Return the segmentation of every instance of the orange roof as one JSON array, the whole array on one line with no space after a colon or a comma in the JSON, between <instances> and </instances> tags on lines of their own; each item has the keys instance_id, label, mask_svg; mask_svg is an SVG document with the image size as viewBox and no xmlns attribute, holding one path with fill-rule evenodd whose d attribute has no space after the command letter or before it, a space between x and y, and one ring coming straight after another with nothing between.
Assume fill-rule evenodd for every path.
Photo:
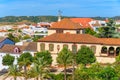
<instances>
[{"instance_id":1,"label":"orange roof","mask_svg":"<svg viewBox=\"0 0 120 80\"><path fill-rule=\"evenodd\" d=\"M115 22L120 22L120 20L116 20Z\"/></svg>"},{"instance_id":2,"label":"orange roof","mask_svg":"<svg viewBox=\"0 0 120 80\"><path fill-rule=\"evenodd\" d=\"M38 42L56 42L63 43L61 42L66 43L82 43L95 44L99 44L102 42L98 39L100 38L97 38L88 34L70 34L68 33L64 34L58 33L53 34L51 35L38 40Z\"/></svg>"},{"instance_id":3,"label":"orange roof","mask_svg":"<svg viewBox=\"0 0 120 80\"><path fill-rule=\"evenodd\" d=\"M15 45L5 44L0 50L0 52L8 53L17 54L14 52L14 48L17 47L20 49L19 55L21 52L22 54L23 49L24 51L25 46L19 46Z\"/></svg>"},{"instance_id":4,"label":"orange roof","mask_svg":"<svg viewBox=\"0 0 120 80\"><path fill-rule=\"evenodd\" d=\"M90 18L71 18L72 21L80 24L85 28L91 28L91 27L89 23L90 22L94 19Z\"/></svg>"},{"instance_id":5,"label":"orange roof","mask_svg":"<svg viewBox=\"0 0 120 80\"><path fill-rule=\"evenodd\" d=\"M103 44L110 45L120 45L120 38L100 38L100 39Z\"/></svg>"},{"instance_id":6,"label":"orange roof","mask_svg":"<svg viewBox=\"0 0 120 80\"><path fill-rule=\"evenodd\" d=\"M69 19L65 18L66 19L63 19L59 22L53 23L50 28L51 29L83 29L85 27L83 27L78 23L76 23Z\"/></svg>"},{"instance_id":7,"label":"orange roof","mask_svg":"<svg viewBox=\"0 0 120 80\"><path fill-rule=\"evenodd\" d=\"M95 24L92 24L92 26L97 27L97 26L101 26L102 25L98 22L100 21L95 20Z\"/></svg>"},{"instance_id":8,"label":"orange roof","mask_svg":"<svg viewBox=\"0 0 120 80\"><path fill-rule=\"evenodd\" d=\"M29 26L25 26L20 29L29 29Z\"/></svg>"},{"instance_id":9,"label":"orange roof","mask_svg":"<svg viewBox=\"0 0 120 80\"><path fill-rule=\"evenodd\" d=\"M9 32L6 30L0 30L0 32Z\"/></svg>"},{"instance_id":10,"label":"orange roof","mask_svg":"<svg viewBox=\"0 0 120 80\"><path fill-rule=\"evenodd\" d=\"M106 17L105 22L109 22L108 17L107 19Z\"/></svg>"}]
</instances>

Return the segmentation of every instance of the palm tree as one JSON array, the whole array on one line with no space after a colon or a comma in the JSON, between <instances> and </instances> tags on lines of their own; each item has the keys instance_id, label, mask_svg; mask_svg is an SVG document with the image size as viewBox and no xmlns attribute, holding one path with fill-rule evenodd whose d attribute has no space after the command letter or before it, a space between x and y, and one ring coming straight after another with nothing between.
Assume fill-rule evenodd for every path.
<instances>
[{"instance_id":1,"label":"palm tree","mask_svg":"<svg viewBox=\"0 0 120 80\"><path fill-rule=\"evenodd\" d=\"M10 68L9 69L8 76L13 76L14 78L14 80L17 80L17 76L20 76L21 73L19 72L18 65L12 65L8 67Z\"/></svg>"},{"instance_id":2,"label":"palm tree","mask_svg":"<svg viewBox=\"0 0 120 80\"><path fill-rule=\"evenodd\" d=\"M36 79L34 80L38 80L39 70L37 66L35 65L28 71L29 77L34 77Z\"/></svg>"},{"instance_id":3,"label":"palm tree","mask_svg":"<svg viewBox=\"0 0 120 80\"><path fill-rule=\"evenodd\" d=\"M25 80L27 80L27 66L32 64L33 58L31 54L29 53L24 53L21 55L20 56L18 59L18 62L19 66L23 67L24 68L24 72L23 76L25 77Z\"/></svg>"},{"instance_id":4,"label":"palm tree","mask_svg":"<svg viewBox=\"0 0 120 80\"><path fill-rule=\"evenodd\" d=\"M58 63L63 65L64 67L64 80L66 80L66 73L67 75L66 71L67 65L72 63L72 57L73 59L71 51L69 51L67 47L64 47L60 52L58 55L57 60Z\"/></svg>"},{"instance_id":5,"label":"palm tree","mask_svg":"<svg viewBox=\"0 0 120 80\"><path fill-rule=\"evenodd\" d=\"M23 65L24 70L24 74L22 75L26 78L24 79L27 80L27 67L29 62L30 64L30 61L26 58L24 58L23 61L19 62L19 65Z\"/></svg>"},{"instance_id":6,"label":"palm tree","mask_svg":"<svg viewBox=\"0 0 120 80\"><path fill-rule=\"evenodd\" d=\"M43 78L47 75L48 71L47 66L48 65L46 61L45 63L43 56L42 58L38 57L40 58L36 57L36 59L34 61L34 66L32 68L32 73L33 71L35 76L36 74L38 76L37 79L38 80L38 79L43 80Z\"/></svg>"}]
</instances>

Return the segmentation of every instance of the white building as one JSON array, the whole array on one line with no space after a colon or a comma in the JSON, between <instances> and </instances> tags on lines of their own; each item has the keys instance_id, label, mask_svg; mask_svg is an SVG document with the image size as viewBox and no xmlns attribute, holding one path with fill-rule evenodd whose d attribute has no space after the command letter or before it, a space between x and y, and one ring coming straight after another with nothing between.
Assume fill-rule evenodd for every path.
<instances>
[{"instance_id":1,"label":"white building","mask_svg":"<svg viewBox=\"0 0 120 80\"><path fill-rule=\"evenodd\" d=\"M0 49L0 70L5 69L9 68L7 67L9 66L4 66L2 63L3 56L7 55L5 54L10 54L10 55L15 57L15 58L14 64L17 64L17 59L22 53L29 52L33 57L34 55L37 51L37 43L35 42L29 42L31 43L27 42L25 43L22 44L22 43L15 45L6 44L1 48Z\"/></svg>"},{"instance_id":2,"label":"white building","mask_svg":"<svg viewBox=\"0 0 120 80\"><path fill-rule=\"evenodd\" d=\"M32 35L45 36L47 35L48 29L46 28L33 26L32 25L28 27L30 28L23 28L22 31L24 34Z\"/></svg>"}]
</instances>

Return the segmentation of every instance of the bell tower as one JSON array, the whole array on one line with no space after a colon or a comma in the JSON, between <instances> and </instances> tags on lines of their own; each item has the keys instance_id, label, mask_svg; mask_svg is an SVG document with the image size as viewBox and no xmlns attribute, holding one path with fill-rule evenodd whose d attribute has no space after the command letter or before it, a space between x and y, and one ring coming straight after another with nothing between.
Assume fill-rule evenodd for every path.
<instances>
[{"instance_id":1,"label":"bell tower","mask_svg":"<svg viewBox=\"0 0 120 80\"><path fill-rule=\"evenodd\" d=\"M61 15L62 11L60 10L58 10L58 22L61 21Z\"/></svg>"}]
</instances>

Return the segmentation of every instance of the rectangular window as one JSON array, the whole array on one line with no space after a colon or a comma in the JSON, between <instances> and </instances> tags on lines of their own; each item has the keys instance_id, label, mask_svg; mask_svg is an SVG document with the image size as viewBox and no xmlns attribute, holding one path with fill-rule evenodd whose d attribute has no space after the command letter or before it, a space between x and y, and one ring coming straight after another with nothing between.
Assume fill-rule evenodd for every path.
<instances>
[{"instance_id":1,"label":"rectangular window","mask_svg":"<svg viewBox=\"0 0 120 80\"><path fill-rule=\"evenodd\" d=\"M78 30L77 29L76 34L80 34L80 30Z\"/></svg>"},{"instance_id":2,"label":"rectangular window","mask_svg":"<svg viewBox=\"0 0 120 80\"><path fill-rule=\"evenodd\" d=\"M56 30L56 33L63 33L63 30Z\"/></svg>"},{"instance_id":3,"label":"rectangular window","mask_svg":"<svg viewBox=\"0 0 120 80\"><path fill-rule=\"evenodd\" d=\"M54 45L53 44L49 44L49 49L50 51L54 51Z\"/></svg>"},{"instance_id":4,"label":"rectangular window","mask_svg":"<svg viewBox=\"0 0 120 80\"><path fill-rule=\"evenodd\" d=\"M45 45L46 44L42 43L40 45L40 51L45 51Z\"/></svg>"}]
</instances>

